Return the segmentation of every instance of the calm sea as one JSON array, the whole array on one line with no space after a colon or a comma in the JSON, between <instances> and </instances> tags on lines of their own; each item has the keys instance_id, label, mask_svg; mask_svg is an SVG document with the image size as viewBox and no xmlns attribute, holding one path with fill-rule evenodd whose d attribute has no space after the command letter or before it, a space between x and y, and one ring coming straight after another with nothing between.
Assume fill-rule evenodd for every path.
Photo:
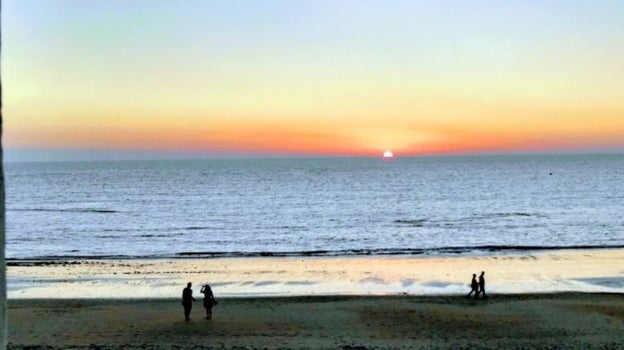
<instances>
[{"instance_id":1,"label":"calm sea","mask_svg":"<svg viewBox=\"0 0 624 350\"><path fill-rule=\"evenodd\" d=\"M36 163L9 163L5 165L7 188L7 258L103 257L286 256L417 254L480 254L493 251L624 246L624 155L550 155L546 156L497 156L398 158L390 161L368 158L213 160Z\"/></svg>"}]
</instances>

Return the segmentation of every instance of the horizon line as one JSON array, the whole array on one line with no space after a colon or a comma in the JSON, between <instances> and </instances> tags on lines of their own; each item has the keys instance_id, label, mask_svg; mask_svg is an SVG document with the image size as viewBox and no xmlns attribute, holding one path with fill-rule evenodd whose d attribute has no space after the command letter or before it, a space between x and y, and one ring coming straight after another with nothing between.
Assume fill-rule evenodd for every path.
<instances>
[{"instance_id":1,"label":"horizon line","mask_svg":"<svg viewBox=\"0 0 624 350\"><path fill-rule=\"evenodd\" d=\"M166 161L189 160L217 160L274 159L354 158L383 158L383 151L378 154L329 154L274 152L214 152L163 150L122 150L100 149L26 149L4 148L4 163L32 163L55 162L104 162L127 161ZM576 149L544 150L540 151L532 150L477 151L469 152L424 153L420 154L416 153L403 154L395 152L393 158L433 158L456 157L493 156L523 156L576 155L609 155L624 154L624 149L614 148L612 149Z\"/></svg>"}]
</instances>

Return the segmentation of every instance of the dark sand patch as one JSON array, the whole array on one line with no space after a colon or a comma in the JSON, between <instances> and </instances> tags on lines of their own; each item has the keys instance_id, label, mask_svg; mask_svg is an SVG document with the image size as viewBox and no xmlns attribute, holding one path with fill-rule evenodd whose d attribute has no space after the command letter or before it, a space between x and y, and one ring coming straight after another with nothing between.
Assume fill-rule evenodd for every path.
<instances>
[{"instance_id":1,"label":"dark sand patch","mask_svg":"<svg viewBox=\"0 0 624 350\"><path fill-rule=\"evenodd\" d=\"M9 300L9 349L33 347L56 349L168 349L172 348L215 349L355 349L456 349L465 348L488 349L520 348L533 349L553 348L562 349L568 348L599 349L624 348L624 296L616 294L491 295L487 300L477 300L456 296L424 297L409 296L369 297L336 296L316 297L219 299L212 321L203 320L204 312L200 302L196 303L189 322L183 321L183 311L178 299L126 300Z\"/></svg>"}]
</instances>

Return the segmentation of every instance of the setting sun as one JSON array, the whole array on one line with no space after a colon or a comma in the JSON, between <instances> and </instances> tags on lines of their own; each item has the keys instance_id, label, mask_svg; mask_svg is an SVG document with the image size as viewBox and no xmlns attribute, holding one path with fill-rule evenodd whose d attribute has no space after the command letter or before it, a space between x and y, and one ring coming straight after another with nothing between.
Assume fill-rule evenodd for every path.
<instances>
[{"instance_id":1,"label":"setting sun","mask_svg":"<svg viewBox=\"0 0 624 350\"><path fill-rule=\"evenodd\" d=\"M394 156L393 152L391 151L386 151L383 153L383 157L386 158L393 158Z\"/></svg>"}]
</instances>

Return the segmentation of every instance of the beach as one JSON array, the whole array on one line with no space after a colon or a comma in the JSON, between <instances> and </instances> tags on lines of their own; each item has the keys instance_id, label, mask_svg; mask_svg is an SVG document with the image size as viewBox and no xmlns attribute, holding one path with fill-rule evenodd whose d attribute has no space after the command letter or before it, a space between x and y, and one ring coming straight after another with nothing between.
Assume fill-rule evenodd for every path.
<instances>
[{"instance_id":1,"label":"beach","mask_svg":"<svg viewBox=\"0 0 624 350\"><path fill-rule=\"evenodd\" d=\"M18 299L9 301L9 349L171 349L384 349L612 349L624 347L624 297L620 294L552 293L548 294L491 295L485 301L459 296L327 296L256 298L221 298L215 308L213 320L203 320L204 311L199 301L193 308L190 321L185 322L179 299Z\"/></svg>"},{"instance_id":2,"label":"beach","mask_svg":"<svg viewBox=\"0 0 624 350\"><path fill-rule=\"evenodd\" d=\"M503 294L564 292L611 293L624 293L624 249L536 251L513 254L501 254L430 256L397 256L299 257L279 258L271 257L249 258L108 260L104 259L60 260L9 260L7 269L8 285L8 298L13 299L52 298L178 298L187 282L192 282L198 292L202 284L210 284L218 297L308 296L331 295L459 295L467 293L471 276L485 270L488 292Z\"/></svg>"},{"instance_id":3,"label":"beach","mask_svg":"<svg viewBox=\"0 0 624 350\"><path fill-rule=\"evenodd\" d=\"M624 249L585 250L536 251L525 254L497 254L476 256L382 257L376 256L336 257L109 260L14 260L8 261L9 309L9 348L160 348L317 349L486 348L616 348L624 346ZM201 302L195 303L190 321L185 323L180 298L182 290L188 281L193 283L196 298L200 301L201 284L210 283L219 302L214 311L214 319L206 322ZM486 271L487 300L466 299L471 274Z\"/></svg>"}]
</instances>

